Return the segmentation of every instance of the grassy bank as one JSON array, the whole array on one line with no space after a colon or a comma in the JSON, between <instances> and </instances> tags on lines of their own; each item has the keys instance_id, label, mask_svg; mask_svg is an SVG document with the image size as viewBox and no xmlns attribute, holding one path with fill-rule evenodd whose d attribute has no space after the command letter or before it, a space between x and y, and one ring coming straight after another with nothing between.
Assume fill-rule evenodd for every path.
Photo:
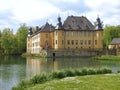
<instances>
[{"instance_id":1,"label":"grassy bank","mask_svg":"<svg viewBox=\"0 0 120 90\"><path fill-rule=\"evenodd\" d=\"M91 75L83 76L69 77L63 78L65 79L55 80L49 81L43 84L38 84L34 86L26 88L25 90L120 90L120 74L106 74L104 75L93 75L89 76Z\"/></svg>"},{"instance_id":2,"label":"grassy bank","mask_svg":"<svg viewBox=\"0 0 120 90\"><path fill-rule=\"evenodd\" d=\"M47 56L43 54L39 55L41 54L33 54L27 53L23 53L22 56L25 57L36 57L45 58Z\"/></svg>"},{"instance_id":3,"label":"grassy bank","mask_svg":"<svg viewBox=\"0 0 120 90\"><path fill-rule=\"evenodd\" d=\"M43 74L34 76L34 77L29 80L24 80L20 82L17 86L12 88L12 90L25 90L31 87L31 88L37 85L37 84L41 84L41 85L45 83L50 81L55 80L61 79L67 77L71 77L80 76L89 75L104 74L111 73L113 72L109 69L104 68L102 69L89 69L75 70L68 70L56 72L54 72L48 75L49 74ZM60 90L61 88L57 89L55 90ZM37 89L40 90L45 90L43 89ZM37 90L35 89L30 89L33 90Z\"/></svg>"},{"instance_id":4,"label":"grassy bank","mask_svg":"<svg viewBox=\"0 0 120 90\"><path fill-rule=\"evenodd\" d=\"M95 60L120 60L120 56L108 55L102 55L104 56L98 56L92 58Z\"/></svg>"}]
</instances>

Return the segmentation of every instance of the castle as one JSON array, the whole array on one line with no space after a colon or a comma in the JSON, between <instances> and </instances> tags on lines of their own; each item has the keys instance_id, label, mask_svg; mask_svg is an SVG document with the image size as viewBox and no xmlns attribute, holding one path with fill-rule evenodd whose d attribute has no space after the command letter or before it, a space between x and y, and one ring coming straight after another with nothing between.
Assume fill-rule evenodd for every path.
<instances>
[{"instance_id":1,"label":"castle","mask_svg":"<svg viewBox=\"0 0 120 90\"><path fill-rule=\"evenodd\" d=\"M58 23L56 27L52 25L47 22L46 24L41 27L38 27L37 25L36 30L34 34L31 27L29 30L29 33L27 39L27 53L38 54L43 52L44 51L49 56L62 56L66 54L68 56L73 54L79 56L80 54L81 56L83 51L83 55L83 57L85 53L87 55L89 51L89 55L90 53L89 57L93 52L93 56L95 54L97 54L102 50L103 46L102 38L103 32L103 28L102 23L99 17L96 19L96 23L94 26L86 17L82 16L68 16L64 22L63 24L61 21L61 17L58 17ZM77 51L76 53L74 52Z\"/></svg>"}]
</instances>

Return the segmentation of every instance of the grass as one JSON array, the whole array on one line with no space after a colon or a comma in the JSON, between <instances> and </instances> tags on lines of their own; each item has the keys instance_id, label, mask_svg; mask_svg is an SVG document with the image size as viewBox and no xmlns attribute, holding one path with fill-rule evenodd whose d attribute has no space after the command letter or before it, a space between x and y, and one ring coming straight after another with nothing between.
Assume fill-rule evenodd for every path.
<instances>
[{"instance_id":1,"label":"grass","mask_svg":"<svg viewBox=\"0 0 120 90\"><path fill-rule=\"evenodd\" d=\"M12 90L26 90L26 88L34 86L34 85L46 83L48 81L54 80L58 79L56 80L61 79L66 77L81 76L86 75L101 74L112 73L112 71L111 70L106 68L98 69L90 69L84 68L86 69L78 70L73 70L71 69L63 71L54 72L50 74L44 74L36 75L32 78L29 80L24 80L20 82L17 86L12 88Z\"/></svg>"},{"instance_id":2,"label":"grass","mask_svg":"<svg viewBox=\"0 0 120 90\"><path fill-rule=\"evenodd\" d=\"M90 75L84 76L68 77L58 80L55 80L49 81L45 83L36 85L31 87L26 88L26 90L120 90L120 74L107 74L103 75Z\"/></svg>"},{"instance_id":3,"label":"grass","mask_svg":"<svg viewBox=\"0 0 120 90\"><path fill-rule=\"evenodd\" d=\"M102 55L104 56L98 56L92 58L95 60L120 60L120 56L108 55Z\"/></svg>"},{"instance_id":4,"label":"grass","mask_svg":"<svg viewBox=\"0 0 120 90\"><path fill-rule=\"evenodd\" d=\"M27 57L37 57L46 58L46 55L44 54L32 54L28 53L24 53L20 56Z\"/></svg>"}]
</instances>

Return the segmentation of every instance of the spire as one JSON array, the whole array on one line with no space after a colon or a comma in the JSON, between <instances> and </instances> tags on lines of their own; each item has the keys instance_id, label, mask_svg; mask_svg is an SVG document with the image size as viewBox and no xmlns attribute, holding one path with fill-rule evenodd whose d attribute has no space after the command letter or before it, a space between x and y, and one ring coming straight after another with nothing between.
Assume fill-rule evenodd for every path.
<instances>
[{"instance_id":1,"label":"spire","mask_svg":"<svg viewBox=\"0 0 120 90\"><path fill-rule=\"evenodd\" d=\"M103 29L103 22L101 22L101 20L98 15L98 18L96 20L96 29Z\"/></svg>"},{"instance_id":2,"label":"spire","mask_svg":"<svg viewBox=\"0 0 120 90\"><path fill-rule=\"evenodd\" d=\"M63 29L63 26L61 21L61 17L59 15L58 20L58 25L57 23L58 29Z\"/></svg>"},{"instance_id":3,"label":"spire","mask_svg":"<svg viewBox=\"0 0 120 90\"><path fill-rule=\"evenodd\" d=\"M28 36L31 36L33 34L32 30L32 26L31 28L30 26Z\"/></svg>"}]
</instances>

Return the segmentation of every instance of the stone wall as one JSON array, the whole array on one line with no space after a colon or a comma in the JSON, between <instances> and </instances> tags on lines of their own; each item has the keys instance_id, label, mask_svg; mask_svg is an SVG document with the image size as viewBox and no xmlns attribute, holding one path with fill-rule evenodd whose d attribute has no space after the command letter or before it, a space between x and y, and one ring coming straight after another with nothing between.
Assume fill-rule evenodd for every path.
<instances>
[{"instance_id":1,"label":"stone wall","mask_svg":"<svg viewBox=\"0 0 120 90\"><path fill-rule=\"evenodd\" d=\"M47 57L59 57L63 56L67 57L72 56L72 57L77 56L91 56L100 55L101 53L101 51L95 50L50 50L46 51L47 53Z\"/></svg>"}]
</instances>

